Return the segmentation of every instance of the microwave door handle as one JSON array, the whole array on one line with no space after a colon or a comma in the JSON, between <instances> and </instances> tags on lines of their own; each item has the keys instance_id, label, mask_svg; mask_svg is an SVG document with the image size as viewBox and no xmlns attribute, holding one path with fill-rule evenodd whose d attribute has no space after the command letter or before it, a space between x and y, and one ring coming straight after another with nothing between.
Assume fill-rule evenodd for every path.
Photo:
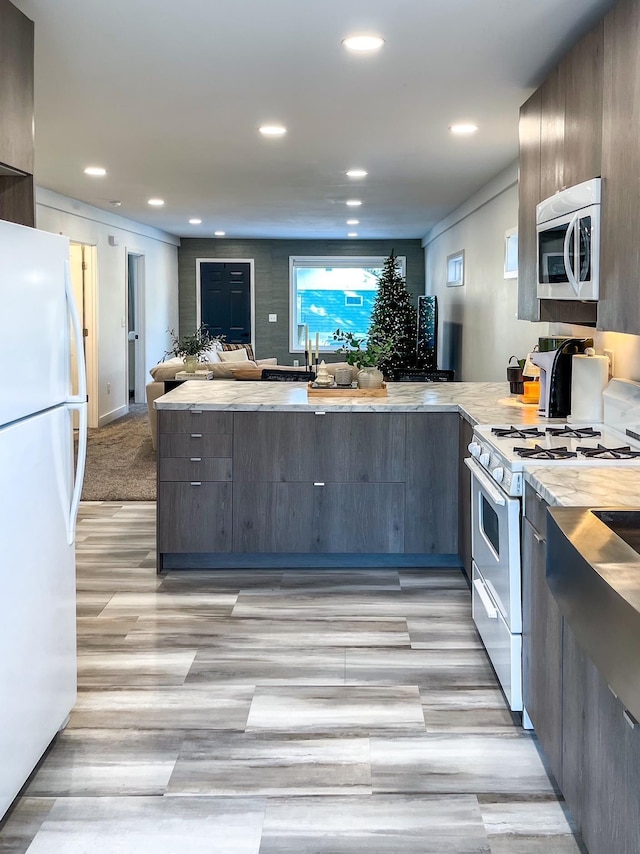
<instances>
[{"instance_id":1,"label":"microwave door handle","mask_svg":"<svg viewBox=\"0 0 640 854\"><path fill-rule=\"evenodd\" d=\"M565 235L563 251L565 268L568 281L578 298L579 297L580 285L576 277L571 264L570 249L572 239L575 244L575 238L576 228L580 217L580 213L576 213L569 224ZM575 246L574 248L574 256L575 254Z\"/></svg>"}]
</instances>

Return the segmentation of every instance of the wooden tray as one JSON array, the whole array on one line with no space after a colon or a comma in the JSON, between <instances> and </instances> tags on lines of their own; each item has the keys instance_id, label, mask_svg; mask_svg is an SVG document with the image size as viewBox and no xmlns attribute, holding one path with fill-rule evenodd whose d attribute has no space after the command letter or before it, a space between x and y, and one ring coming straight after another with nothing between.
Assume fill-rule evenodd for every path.
<instances>
[{"instance_id":1,"label":"wooden tray","mask_svg":"<svg viewBox=\"0 0 640 854\"><path fill-rule=\"evenodd\" d=\"M373 397L387 397L387 386L384 382L380 388L369 388L339 387L335 386L326 388L321 388L313 387L311 381L307 387L308 396L337 396L360 397L364 398Z\"/></svg>"}]
</instances>

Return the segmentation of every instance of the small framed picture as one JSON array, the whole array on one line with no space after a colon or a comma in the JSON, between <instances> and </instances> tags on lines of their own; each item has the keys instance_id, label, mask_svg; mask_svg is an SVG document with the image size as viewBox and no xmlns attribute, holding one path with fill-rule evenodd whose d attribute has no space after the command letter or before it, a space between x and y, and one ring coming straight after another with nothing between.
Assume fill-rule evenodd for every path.
<instances>
[{"instance_id":1,"label":"small framed picture","mask_svg":"<svg viewBox=\"0 0 640 854\"><path fill-rule=\"evenodd\" d=\"M464 286L464 249L447 256L447 269L446 286L451 287Z\"/></svg>"},{"instance_id":2,"label":"small framed picture","mask_svg":"<svg viewBox=\"0 0 640 854\"><path fill-rule=\"evenodd\" d=\"M513 227L505 232L504 276L505 279L518 278L518 232L517 227Z\"/></svg>"}]
</instances>

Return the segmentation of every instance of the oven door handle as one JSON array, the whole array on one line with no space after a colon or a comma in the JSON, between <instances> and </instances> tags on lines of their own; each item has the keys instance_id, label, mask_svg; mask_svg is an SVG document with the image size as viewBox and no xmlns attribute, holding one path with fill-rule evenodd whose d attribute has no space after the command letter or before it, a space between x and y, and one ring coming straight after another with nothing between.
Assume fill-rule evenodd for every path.
<instances>
[{"instance_id":1,"label":"oven door handle","mask_svg":"<svg viewBox=\"0 0 640 854\"><path fill-rule=\"evenodd\" d=\"M484 492L486 492L493 503L498 506L503 506L507 503L505 497L501 492L489 479L484 472L472 458L465 458L464 462L470 470L472 474L478 481Z\"/></svg>"},{"instance_id":2,"label":"oven door handle","mask_svg":"<svg viewBox=\"0 0 640 854\"><path fill-rule=\"evenodd\" d=\"M493 604L489 595L486 590L485 586L479 578L475 578L473 582L474 587L476 592L484 607L486 614L489 619L497 619L498 615L497 609Z\"/></svg>"}]
</instances>

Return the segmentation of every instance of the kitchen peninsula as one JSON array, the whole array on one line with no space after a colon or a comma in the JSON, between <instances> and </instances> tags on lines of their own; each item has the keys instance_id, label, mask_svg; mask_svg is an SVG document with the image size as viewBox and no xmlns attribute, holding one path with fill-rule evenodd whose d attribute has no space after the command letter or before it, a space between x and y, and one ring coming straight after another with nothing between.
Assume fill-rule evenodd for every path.
<instances>
[{"instance_id":1,"label":"kitchen peninsula","mask_svg":"<svg viewBox=\"0 0 640 854\"><path fill-rule=\"evenodd\" d=\"M459 535L469 503L469 491L459 507L459 482L464 491L464 474L460 467L475 422L539 422L536 407L526 407L508 393L507 383L390 384L387 398L309 397L302 384L216 381L185 384L156 400L159 432L158 475L158 569L175 569L263 566L424 566L445 561L458 563Z\"/></svg>"}]
</instances>

